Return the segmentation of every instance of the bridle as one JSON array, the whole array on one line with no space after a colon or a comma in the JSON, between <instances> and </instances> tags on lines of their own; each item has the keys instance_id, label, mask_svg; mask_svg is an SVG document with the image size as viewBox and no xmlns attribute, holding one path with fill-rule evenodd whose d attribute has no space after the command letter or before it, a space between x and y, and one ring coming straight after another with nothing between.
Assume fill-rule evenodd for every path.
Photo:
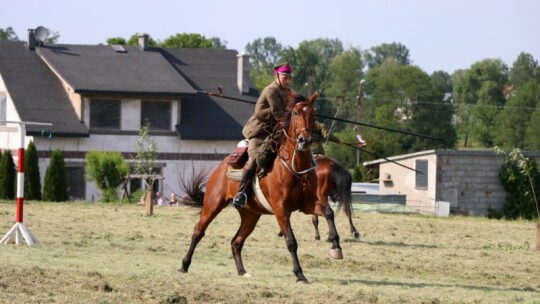
<instances>
[{"instance_id":1,"label":"bridle","mask_svg":"<svg viewBox=\"0 0 540 304\"><path fill-rule=\"evenodd\" d=\"M296 127L297 120L296 118L299 114L297 108L300 108L303 112L307 111L306 107L312 107L311 103L303 101L296 104L292 110L291 113L290 123L293 123L292 128L294 131L294 138L289 135L287 131L283 130L283 134L285 137L286 142L287 142L294 146L293 154L290 165L285 158L278 153L279 158L285 166L287 168L296 176L300 178L303 175L315 169L317 165L313 158L311 151L309 151L311 158L311 167L304 170L298 171L295 166L295 162L298 152L304 152L309 149L309 147L311 140L311 136L307 136L312 133L312 128L304 127L298 130ZM283 144L280 152L285 145Z\"/></svg>"}]
</instances>

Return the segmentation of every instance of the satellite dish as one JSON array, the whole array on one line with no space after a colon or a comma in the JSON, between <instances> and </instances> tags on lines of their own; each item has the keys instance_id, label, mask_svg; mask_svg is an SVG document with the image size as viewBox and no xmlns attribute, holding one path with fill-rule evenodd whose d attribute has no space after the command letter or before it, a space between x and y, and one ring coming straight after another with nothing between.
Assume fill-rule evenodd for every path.
<instances>
[{"instance_id":1,"label":"satellite dish","mask_svg":"<svg viewBox=\"0 0 540 304\"><path fill-rule=\"evenodd\" d=\"M41 43L42 43L47 39L48 35L49 34L47 29L46 28L42 26L38 26L34 31L34 36L37 41Z\"/></svg>"}]
</instances>

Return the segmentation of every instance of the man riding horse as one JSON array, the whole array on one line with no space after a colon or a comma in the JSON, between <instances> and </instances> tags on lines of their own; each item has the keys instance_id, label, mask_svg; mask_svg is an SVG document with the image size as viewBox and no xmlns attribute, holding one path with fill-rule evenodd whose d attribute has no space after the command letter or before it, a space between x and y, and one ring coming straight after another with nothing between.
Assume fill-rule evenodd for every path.
<instances>
[{"instance_id":1,"label":"man riding horse","mask_svg":"<svg viewBox=\"0 0 540 304\"><path fill-rule=\"evenodd\" d=\"M288 115L287 103L289 92L289 85L292 80L292 68L287 62L274 67L274 81L264 88L256 103L254 113L247 122L242 131L243 135L249 140L248 149L248 160L243 168L243 172L238 191L233 200L233 205L237 208L242 208L247 200L247 196L250 189L251 181L256 173L257 166L261 169L260 176L264 175L264 172L273 160L273 153L271 145L274 139L272 135L274 129L278 123L284 121Z\"/></svg>"}]
</instances>

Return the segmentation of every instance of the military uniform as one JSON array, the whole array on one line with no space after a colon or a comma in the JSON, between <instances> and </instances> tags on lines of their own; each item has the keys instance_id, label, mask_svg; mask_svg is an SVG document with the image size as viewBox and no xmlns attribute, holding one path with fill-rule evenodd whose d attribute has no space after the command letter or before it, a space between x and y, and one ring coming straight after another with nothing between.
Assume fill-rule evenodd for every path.
<instances>
[{"instance_id":1,"label":"military uniform","mask_svg":"<svg viewBox=\"0 0 540 304\"><path fill-rule=\"evenodd\" d=\"M323 123L315 120L314 130L312 134L312 142L310 147L313 154L319 154L324 155L325 153L323 145L323 141L329 140L336 143L340 143L341 141L337 136L332 135Z\"/></svg>"},{"instance_id":2,"label":"military uniform","mask_svg":"<svg viewBox=\"0 0 540 304\"><path fill-rule=\"evenodd\" d=\"M264 88L256 103L253 116L248 120L242 131L243 135L249 140L249 144L248 151L249 157L255 159L264 140L272 131L278 120L279 121L285 119L288 113L286 109L287 105L287 99L288 89L283 88L282 89L275 79L271 84Z\"/></svg>"}]
</instances>

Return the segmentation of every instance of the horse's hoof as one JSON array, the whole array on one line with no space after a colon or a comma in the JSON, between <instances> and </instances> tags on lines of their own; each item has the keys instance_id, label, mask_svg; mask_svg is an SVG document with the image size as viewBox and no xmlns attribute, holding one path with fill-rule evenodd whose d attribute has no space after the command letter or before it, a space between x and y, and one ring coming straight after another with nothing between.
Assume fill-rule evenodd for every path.
<instances>
[{"instance_id":1,"label":"horse's hoof","mask_svg":"<svg viewBox=\"0 0 540 304\"><path fill-rule=\"evenodd\" d=\"M189 271L186 269L182 268L177 271L184 273L187 273Z\"/></svg>"},{"instance_id":2,"label":"horse's hoof","mask_svg":"<svg viewBox=\"0 0 540 304\"><path fill-rule=\"evenodd\" d=\"M360 240L361 238L361 236L359 232L356 231L352 233L353 238L356 240Z\"/></svg>"},{"instance_id":3,"label":"horse's hoof","mask_svg":"<svg viewBox=\"0 0 540 304\"><path fill-rule=\"evenodd\" d=\"M242 277L247 278L251 278L252 276L252 275L246 272L246 273L243 274Z\"/></svg>"},{"instance_id":4,"label":"horse's hoof","mask_svg":"<svg viewBox=\"0 0 540 304\"><path fill-rule=\"evenodd\" d=\"M330 249L329 254L331 258L336 259L343 259L343 255L341 250L339 249Z\"/></svg>"},{"instance_id":5,"label":"horse's hoof","mask_svg":"<svg viewBox=\"0 0 540 304\"><path fill-rule=\"evenodd\" d=\"M297 280L297 283L306 284L308 284L309 283L307 279L303 279L305 280Z\"/></svg>"}]
</instances>

